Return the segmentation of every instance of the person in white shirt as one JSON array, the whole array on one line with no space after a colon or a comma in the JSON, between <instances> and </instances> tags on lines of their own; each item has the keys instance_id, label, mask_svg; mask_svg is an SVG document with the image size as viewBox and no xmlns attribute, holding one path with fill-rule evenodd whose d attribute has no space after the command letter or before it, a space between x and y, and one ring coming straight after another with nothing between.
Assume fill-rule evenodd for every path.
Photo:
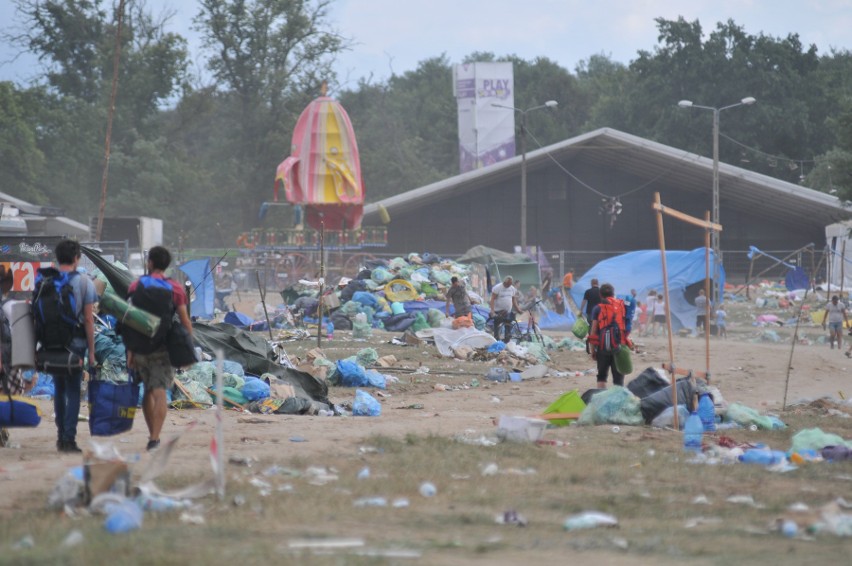
<instances>
[{"instance_id":1,"label":"person in white shirt","mask_svg":"<svg viewBox=\"0 0 852 566\"><path fill-rule=\"evenodd\" d=\"M832 349L834 349L834 342L837 341L838 349L842 349L842 333L845 322L848 326L848 321L845 303L839 301L839 297L835 294L826 306L822 324L823 329L826 330L826 322L828 322L830 344Z\"/></svg>"},{"instance_id":2,"label":"person in white shirt","mask_svg":"<svg viewBox=\"0 0 852 566\"><path fill-rule=\"evenodd\" d=\"M494 321L494 334L495 338L499 339L501 326L505 328L503 341L507 344L509 340L511 324L514 319L514 314L521 312L518 303L518 290L513 284L513 277L507 276L502 282L493 287L489 306L490 310L490 316Z\"/></svg>"}]
</instances>

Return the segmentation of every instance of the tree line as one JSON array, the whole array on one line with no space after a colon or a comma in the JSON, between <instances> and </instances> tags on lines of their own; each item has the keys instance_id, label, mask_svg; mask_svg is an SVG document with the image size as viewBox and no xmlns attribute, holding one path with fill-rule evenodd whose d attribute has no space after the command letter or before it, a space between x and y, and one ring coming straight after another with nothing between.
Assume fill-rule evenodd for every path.
<instances>
[{"instance_id":1,"label":"tree line","mask_svg":"<svg viewBox=\"0 0 852 566\"><path fill-rule=\"evenodd\" d=\"M257 225L259 205L271 197L275 168L289 153L291 132L300 113L325 82L350 115L358 140L368 202L377 200L458 174L457 109L452 93L452 62L442 53L420 62L416 68L379 81L365 76L352 87L343 87L333 68L335 57L354 43L328 23L329 0L198 0L194 26L202 38L205 74L192 71L186 38L167 30L169 14L154 16L142 1L128 0L124 13L106 214L163 217L169 244L182 237L187 245L198 247L231 246L237 233ZM474 51L461 62L511 61L514 66L516 107L527 108L555 98L560 104L555 112L529 114L528 128L535 142L546 145L601 127L610 127L703 155L710 156L712 113L678 108L679 99L711 107L724 107L751 95L758 103L721 114L720 160L852 200L852 53L836 49L820 54L816 45L804 46L794 32L783 38L750 33L730 19L706 32L699 21L658 19L658 42L624 65L603 54L592 54L570 71L544 55L531 59ZM33 84L0 83L0 190L25 200L63 207L69 216L84 220L97 214L119 4L97 0L15 0L24 25L17 33L6 30L4 39L38 56L42 68ZM267 215L266 224L284 221L280 212Z\"/></svg>"}]
</instances>

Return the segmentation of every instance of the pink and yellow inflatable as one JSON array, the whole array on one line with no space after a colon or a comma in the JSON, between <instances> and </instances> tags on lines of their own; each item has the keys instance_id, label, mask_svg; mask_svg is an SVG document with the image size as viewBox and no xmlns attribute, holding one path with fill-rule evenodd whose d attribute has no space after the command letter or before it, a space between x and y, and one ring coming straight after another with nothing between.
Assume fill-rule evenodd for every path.
<instances>
[{"instance_id":1,"label":"pink and yellow inflatable","mask_svg":"<svg viewBox=\"0 0 852 566\"><path fill-rule=\"evenodd\" d=\"M364 192L357 142L349 117L343 107L335 100L326 96L321 96L310 103L304 110L298 120L292 136L291 153L277 168L275 180L274 200L278 201L279 183L283 182L287 202L304 205L307 224L317 230L322 222L327 230L346 230L360 228L363 212Z\"/></svg>"}]
</instances>

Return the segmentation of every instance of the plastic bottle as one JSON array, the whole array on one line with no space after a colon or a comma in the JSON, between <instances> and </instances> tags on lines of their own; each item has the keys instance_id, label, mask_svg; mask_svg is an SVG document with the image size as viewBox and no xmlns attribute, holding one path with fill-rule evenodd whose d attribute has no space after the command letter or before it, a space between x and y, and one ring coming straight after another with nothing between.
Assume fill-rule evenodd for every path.
<instances>
[{"instance_id":1,"label":"plastic bottle","mask_svg":"<svg viewBox=\"0 0 852 566\"><path fill-rule=\"evenodd\" d=\"M739 462L768 466L777 464L786 461L786 455L784 452L778 451L759 449L751 449L745 451L739 458Z\"/></svg>"},{"instance_id":2,"label":"plastic bottle","mask_svg":"<svg viewBox=\"0 0 852 566\"><path fill-rule=\"evenodd\" d=\"M716 432L715 406L710 395L705 393L699 397L698 410L698 414L702 423L704 432Z\"/></svg>"},{"instance_id":3,"label":"plastic bottle","mask_svg":"<svg viewBox=\"0 0 852 566\"><path fill-rule=\"evenodd\" d=\"M702 453L702 436L704 429L701 419L694 410L688 417L684 426L684 434L683 436L684 450L691 452Z\"/></svg>"},{"instance_id":4,"label":"plastic bottle","mask_svg":"<svg viewBox=\"0 0 852 566\"><path fill-rule=\"evenodd\" d=\"M332 340L333 339L334 327L333 323L329 320L326 325L327 338L328 340Z\"/></svg>"},{"instance_id":5,"label":"plastic bottle","mask_svg":"<svg viewBox=\"0 0 852 566\"><path fill-rule=\"evenodd\" d=\"M124 501L107 506L107 517L104 523L106 530L111 533L125 533L140 528L142 524L143 517L143 513L140 507L134 502L130 500L124 500Z\"/></svg>"}]
</instances>

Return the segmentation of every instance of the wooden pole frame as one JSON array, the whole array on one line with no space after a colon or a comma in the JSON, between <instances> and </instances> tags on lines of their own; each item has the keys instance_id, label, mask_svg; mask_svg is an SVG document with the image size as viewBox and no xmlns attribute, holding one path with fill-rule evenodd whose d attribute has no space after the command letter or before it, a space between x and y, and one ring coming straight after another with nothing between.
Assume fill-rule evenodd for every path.
<instances>
[{"instance_id":1,"label":"wooden pole frame","mask_svg":"<svg viewBox=\"0 0 852 566\"><path fill-rule=\"evenodd\" d=\"M676 368L674 364L674 356L670 305L666 256L665 251L665 239L663 218L664 214L686 223L702 228L706 231L705 242L706 263L705 268L705 290L709 287L710 272L709 267L709 247L707 241L710 237L712 232L722 232L722 225L711 222L708 218L709 212L705 216L704 220L693 217L662 205L659 191L655 193L652 207L657 213L657 229L661 255L661 261L663 281L668 344L669 363L668 367L672 377L673 427L679 431L679 418L677 408L677 399ZM709 333L707 333L706 348L706 360L707 366L705 375L709 376L710 365L709 360L710 356L709 349ZM709 312L710 300L708 296L705 313Z\"/></svg>"}]
</instances>

